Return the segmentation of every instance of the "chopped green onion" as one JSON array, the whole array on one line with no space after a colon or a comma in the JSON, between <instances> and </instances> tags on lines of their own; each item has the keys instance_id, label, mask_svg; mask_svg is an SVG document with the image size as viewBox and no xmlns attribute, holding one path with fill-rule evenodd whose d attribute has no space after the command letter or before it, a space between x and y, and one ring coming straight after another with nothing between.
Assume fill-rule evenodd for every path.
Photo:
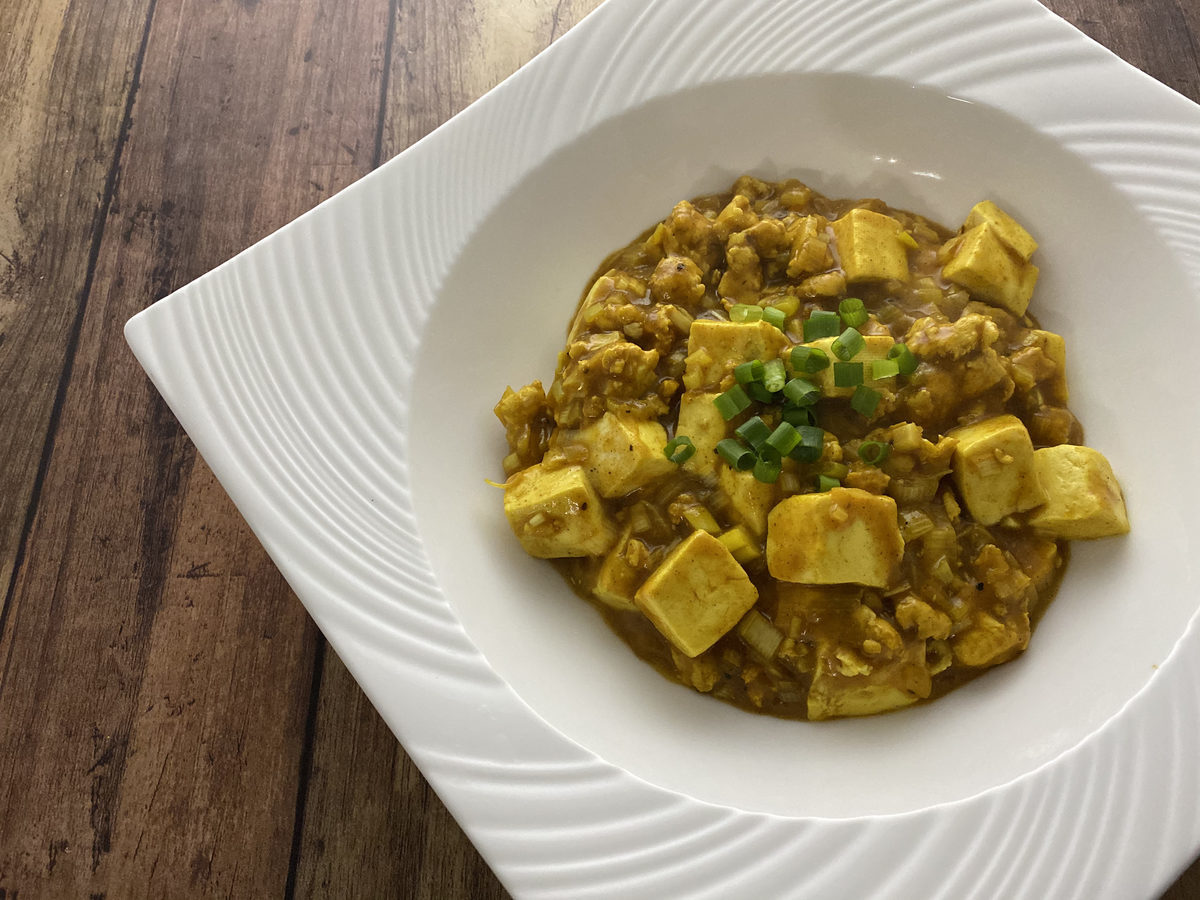
<instances>
[{"instance_id":1,"label":"chopped green onion","mask_svg":"<svg viewBox=\"0 0 1200 900\"><path fill-rule=\"evenodd\" d=\"M771 484L776 482L781 472L781 465L780 461L761 458L755 462L753 469L753 474L756 480L764 483Z\"/></svg>"},{"instance_id":2,"label":"chopped green onion","mask_svg":"<svg viewBox=\"0 0 1200 900\"><path fill-rule=\"evenodd\" d=\"M826 492L836 487L840 487L841 483L838 479L825 475L818 475L816 478L816 487L818 492Z\"/></svg>"},{"instance_id":3,"label":"chopped green onion","mask_svg":"<svg viewBox=\"0 0 1200 900\"><path fill-rule=\"evenodd\" d=\"M795 427L799 437L798 443L789 453L790 458L803 463L812 463L820 459L824 449L824 433L822 429L814 426L804 425Z\"/></svg>"},{"instance_id":4,"label":"chopped green onion","mask_svg":"<svg viewBox=\"0 0 1200 900\"><path fill-rule=\"evenodd\" d=\"M839 303L839 313L845 325L856 328L867 322L869 317L862 300L858 298L846 298Z\"/></svg>"},{"instance_id":5,"label":"chopped green onion","mask_svg":"<svg viewBox=\"0 0 1200 900\"><path fill-rule=\"evenodd\" d=\"M734 386L714 398L713 402L724 419L728 422L742 412L749 408L751 401L745 390L741 385L735 384Z\"/></svg>"},{"instance_id":6,"label":"chopped green onion","mask_svg":"<svg viewBox=\"0 0 1200 900\"><path fill-rule=\"evenodd\" d=\"M874 415L881 399L881 393L871 388L861 384L856 387L850 404L853 409L868 418Z\"/></svg>"},{"instance_id":7,"label":"chopped green onion","mask_svg":"<svg viewBox=\"0 0 1200 900\"><path fill-rule=\"evenodd\" d=\"M760 449L770 435L771 430L760 416L753 416L735 430L735 433L756 450Z\"/></svg>"},{"instance_id":8,"label":"chopped green onion","mask_svg":"<svg viewBox=\"0 0 1200 900\"><path fill-rule=\"evenodd\" d=\"M753 467L757 458L755 453L735 439L731 438L725 438L718 442L715 448L717 453L724 459L726 463L736 470L743 471Z\"/></svg>"},{"instance_id":9,"label":"chopped green onion","mask_svg":"<svg viewBox=\"0 0 1200 900\"><path fill-rule=\"evenodd\" d=\"M783 392L786 399L798 406L806 406L811 405L819 399L821 394L819 387L806 379L800 378L793 378L783 386Z\"/></svg>"},{"instance_id":10,"label":"chopped green onion","mask_svg":"<svg viewBox=\"0 0 1200 900\"><path fill-rule=\"evenodd\" d=\"M817 339L836 336L841 326L839 314L829 311L815 310L805 322L803 328L803 335L806 343Z\"/></svg>"},{"instance_id":11,"label":"chopped green onion","mask_svg":"<svg viewBox=\"0 0 1200 900\"><path fill-rule=\"evenodd\" d=\"M789 454L800 441L800 434L792 425L784 421L779 424L766 440L766 446L772 448L782 456Z\"/></svg>"},{"instance_id":12,"label":"chopped green onion","mask_svg":"<svg viewBox=\"0 0 1200 900\"><path fill-rule=\"evenodd\" d=\"M782 310L774 307L767 307L762 309L761 317L763 321L783 331L786 320L786 316Z\"/></svg>"},{"instance_id":13,"label":"chopped green onion","mask_svg":"<svg viewBox=\"0 0 1200 900\"><path fill-rule=\"evenodd\" d=\"M888 359L897 361L899 368L899 373L906 376L910 375L915 371L918 366L919 362L910 349L902 342L897 342L890 349L887 356Z\"/></svg>"},{"instance_id":14,"label":"chopped green onion","mask_svg":"<svg viewBox=\"0 0 1200 900\"><path fill-rule=\"evenodd\" d=\"M816 420L810 407L785 406L782 410L782 420L796 427L810 425L814 425Z\"/></svg>"},{"instance_id":15,"label":"chopped green onion","mask_svg":"<svg viewBox=\"0 0 1200 900\"><path fill-rule=\"evenodd\" d=\"M730 310L730 318L732 322L739 323L748 323L757 321L763 318L763 309L757 305L747 304L734 304Z\"/></svg>"},{"instance_id":16,"label":"chopped green onion","mask_svg":"<svg viewBox=\"0 0 1200 900\"><path fill-rule=\"evenodd\" d=\"M834 383L835 387L857 387L863 383L863 362L835 362L833 366Z\"/></svg>"},{"instance_id":17,"label":"chopped green onion","mask_svg":"<svg viewBox=\"0 0 1200 900\"><path fill-rule=\"evenodd\" d=\"M829 360L827 355L822 349L800 345L793 348L791 352L791 363L793 371L813 374L828 367Z\"/></svg>"},{"instance_id":18,"label":"chopped green onion","mask_svg":"<svg viewBox=\"0 0 1200 900\"><path fill-rule=\"evenodd\" d=\"M755 400L762 403L770 403L775 399L773 394L762 382L751 382L745 386L747 392L750 397Z\"/></svg>"},{"instance_id":19,"label":"chopped green onion","mask_svg":"<svg viewBox=\"0 0 1200 900\"><path fill-rule=\"evenodd\" d=\"M835 356L844 362L848 362L865 347L865 339L854 327L847 327L840 336L833 341L831 348Z\"/></svg>"},{"instance_id":20,"label":"chopped green onion","mask_svg":"<svg viewBox=\"0 0 1200 900\"><path fill-rule=\"evenodd\" d=\"M818 471L818 473L833 478L840 480L846 477L849 472L849 468L846 464L830 460L824 463Z\"/></svg>"},{"instance_id":21,"label":"chopped green onion","mask_svg":"<svg viewBox=\"0 0 1200 900\"><path fill-rule=\"evenodd\" d=\"M677 464L682 464L692 457L696 451L695 447L691 439L685 435L678 435L665 445L663 452L669 460Z\"/></svg>"},{"instance_id":22,"label":"chopped green onion","mask_svg":"<svg viewBox=\"0 0 1200 900\"><path fill-rule=\"evenodd\" d=\"M777 358L768 361L764 367L763 384L769 392L777 392L783 389L787 376L786 368L782 359Z\"/></svg>"},{"instance_id":23,"label":"chopped green onion","mask_svg":"<svg viewBox=\"0 0 1200 900\"><path fill-rule=\"evenodd\" d=\"M857 452L860 460L870 465L877 466L881 465L888 457L890 453L890 445L884 442L876 441L864 441L859 447Z\"/></svg>"},{"instance_id":24,"label":"chopped green onion","mask_svg":"<svg viewBox=\"0 0 1200 900\"><path fill-rule=\"evenodd\" d=\"M897 360L891 359L884 359L871 361L871 372L873 380L880 380L896 376L899 372L899 364Z\"/></svg>"},{"instance_id":25,"label":"chopped green onion","mask_svg":"<svg viewBox=\"0 0 1200 900\"><path fill-rule=\"evenodd\" d=\"M734 369L735 380L741 385L746 385L753 382L762 382L764 373L764 365L762 361L755 359L737 365Z\"/></svg>"}]
</instances>

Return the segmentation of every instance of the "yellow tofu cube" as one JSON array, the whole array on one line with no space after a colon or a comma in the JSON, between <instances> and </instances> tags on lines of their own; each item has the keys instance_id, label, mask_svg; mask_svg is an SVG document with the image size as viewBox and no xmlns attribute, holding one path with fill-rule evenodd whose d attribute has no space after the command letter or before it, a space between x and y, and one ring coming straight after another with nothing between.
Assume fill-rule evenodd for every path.
<instances>
[{"instance_id":1,"label":"yellow tofu cube","mask_svg":"<svg viewBox=\"0 0 1200 900\"><path fill-rule=\"evenodd\" d=\"M1064 539L1090 539L1128 533L1129 524L1121 489L1108 461L1100 452L1085 446L1059 445L1034 451L1034 464L1040 483L1047 495L1046 503L1030 513L1029 524L1042 533Z\"/></svg>"},{"instance_id":2,"label":"yellow tofu cube","mask_svg":"<svg viewBox=\"0 0 1200 900\"><path fill-rule=\"evenodd\" d=\"M734 470L722 461L718 466L718 485L730 501L729 515L735 522L744 526L754 537L760 537L766 532L768 514L774 504L776 495L776 485L758 481L751 472Z\"/></svg>"},{"instance_id":3,"label":"yellow tofu cube","mask_svg":"<svg viewBox=\"0 0 1200 900\"><path fill-rule=\"evenodd\" d=\"M969 626L954 637L951 644L955 661L962 665L976 667L992 666L1008 661L1020 653L1028 644L1030 629L1028 614L1024 613L1015 620L1003 622L986 612L977 612Z\"/></svg>"},{"instance_id":4,"label":"yellow tofu cube","mask_svg":"<svg viewBox=\"0 0 1200 900\"><path fill-rule=\"evenodd\" d=\"M990 304L1004 308L1017 317L1025 314L1038 277L1038 268L1015 254L1004 241L995 227L985 222L948 241L947 248L953 253L941 271L945 279L963 287L973 296Z\"/></svg>"},{"instance_id":5,"label":"yellow tofu cube","mask_svg":"<svg viewBox=\"0 0 1200 900\"><path fill-rule=\"evenodd\" d=\"M1022 260L1027 262L1039 245L1025 229L1003 210L991 201L984 200L976 204L969 213L963 225L964 232L983 224L990 225L998 237Z\"/></svg>"},{"instance_id":6,"label":"yellow tofu cube","mask_svg":"<svg viewBox=\"0 0 1200 900\"><path fill-rule=\"evenodd\" d=\"M1020 419L1011 415L1001 415L952 430L947 434L957 440L952 459L952 470L955 483L970 514L979 524L990 525L1011 514L1030 509L1045 503L1046 495L1040 484L1034 464L1034 451L1028 431Z\"/></svg>"},{"instance_id":7,"label":"yellow tofu cube","mask_svg":"<svg viewBox=\"0 0 1200 900\"><path fill-rule=\"evenodd\" d=\"M609 412L604 414L598 421L578 432L577 440L589 449L585 472L602 497L616 497L621 496L657 478L671 474L677 466L665 456L663 451L667 441L665 429L658 423Z\"/></svg>"},{"instance_id":8,"label":"yellow tofu cube","mask_svg":"<svg viewBox=\"0 0 1200 900\"><path fill-rule=\"evenodd\" d=\"M806 378L821 388L823 395L833 397L849 397L853 395L855 388L835 387L833 363L841 361L834 354L832 348L835 338L822 338L808 342L804 345L822 350L830 360L830 365L815 373L791 373L795 376ZM891 386L895 379L885 379L877 383L872 377L871 368L872 361L886 359L888 353L895 344L895 340L889 335L863 335L864 347L849 362L861 362L864 366L864 384L878 388ZM790 353L785 353L785 359L790 370Z\"/></svg>"},{"instance_id":9,"label":"yellow tofu cube","mask_svg":"<svg viewBox=\"0 0 1200 900\"><path fill-rule=\"evenodd\" d=\"M706 650L738 623L757 601L758 592L742 567L718 539L703 531L695 531L670 553L635 594L636 604L673 646L688 657L694 657Z\"/></svg>"},{"instance_id":10,"label":"yellow tofu cube","mask_svg":"<svg viewBox=\"0 0 1200 900\"><path fill-rule=\"evenodd\" d=\"M903 227L897 219L869 210L860 208L851 210L831 224L841 265L847 283L890 280L908 281L909 271L907 254L908 244L902 239Z\"/></svg>"},{"instance_id":11,"label":"yellow tofu cube","mask_svg":"<svg viewBox=\"0 0 1200 900\"><path fill-rule=\"evenodd\" d=\"M510 476L505 486L504 508L511 527L528 554L540 558L580 557L601 555L612 545L615 534L603 508L602 500L579 465L546 470L540 463Z\"/></svg>"},{"instance_id":12,"label":"yellow tofu cube","mask_svg":"<svg viewBox=\"0 0 1200 900\"><path fill-rule=\"evenodd\" d=\"M899 529L896 502L891 498L852 488L835 488L827 492L796 495L783 500L771 510L768 519L766 553L769 573L778 580L810 584L836 584L851 583L883 588L890 584L903 556L904 542Z\"/></svg>"},{"instance_id":13,"label":"yellow tofu cube","mask_svg":"<svg viewBox=\"0 0 1200 900\"><path fill-rule=\"evenodd\" d=\"M727 435L727 424L713 402L717 394L688 391L681 396L676 435L685 435L691 439L696 449L694 454L681 466L687 471L705 477L715 476L719 459L715 449L717 443Z\"/></svg>"},{"instance_id":14,"label":"yellow tofu cube","mask_svg":"<svg viewBox=\"0 0 1200 900\"><path fill-rule=\"evenodd\" d=\"M735 366L752 359L768 360L777 357L789 343L782 331L767 322L762 321L743 323L709 319L697 319L692 324L689 332L688 355L685 361L684 385L689 391L717 385Z\"/></svg>"},{"instance_id":15,"label":"yellow tofu cube","mask_svg":"<svg viewBox=\"0 0 1200 900\"><path fill-rule=\"evenodd\" d=\"M634 595L642 574L640 569L630 564L626 557L626 550L632 529L627 527L620 540L608 553L598 572L592 594L601 602L612 608L620 610L635 610Z\"/></svg>"},{"instance_id":16,"label":"yellow tofu cube","mask_svg":"<svg viewBox=\"0 0 1200 900\"><path fill-rule=\"evenodd\" d=\"M929 695L931 688L931 679L925 664L925 641L908 643L897 657L877 661L844 645L824 641L818 644L817 658L807 702L808 718L813 720L872 715L908 706Z\"/></svg>"}]
</instances>

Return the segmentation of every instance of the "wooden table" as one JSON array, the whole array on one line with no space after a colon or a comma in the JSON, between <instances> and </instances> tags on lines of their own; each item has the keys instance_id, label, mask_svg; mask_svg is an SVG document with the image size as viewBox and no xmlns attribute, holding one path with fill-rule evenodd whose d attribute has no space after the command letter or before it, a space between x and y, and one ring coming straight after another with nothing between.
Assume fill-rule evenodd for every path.
<instances>
[{"instance_id":1,"label":"wooden table","mask_svg":"<svg viewBox=\"0 0 1200 900\"><path fill-rule=\"evenodd\" d=\"M503 897L500 887L327 646L128 352L120 330L126 319L369 172L486 91L599 4L591 0L0 0L0 588L0 897ZM1125 58L1193 99L1200 99L1200 7L1192 0L1047 0L1048 5ZM1168 894L1175 899L1200 896L1200 865Z\"/></svg>"}]
</instances>

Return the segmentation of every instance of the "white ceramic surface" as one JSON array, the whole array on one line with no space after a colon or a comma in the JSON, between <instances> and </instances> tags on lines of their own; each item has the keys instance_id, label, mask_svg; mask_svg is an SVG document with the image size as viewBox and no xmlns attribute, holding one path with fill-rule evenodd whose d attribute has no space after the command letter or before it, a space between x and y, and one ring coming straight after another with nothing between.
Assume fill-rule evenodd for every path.
<instances>
[{"instance_id":1,"label":"white ceramic surface","mask_svg":"<svg viewBox=\"0 0 1200 900\"><path fill-rule=\"evenodd\" d=\"M491 94L355 186L130 321L126 334L139 359L333 646L509 889L518 897L1153 897L1200 848L1200 642L1192 549L1200 500L1186 452L1198 435L1187 382L1176 377L1199 317L1193 297L1200 282L1200 108L1115 58L1031 0L656 0L612 0ZM1040 238L1043 276L1033 303L1044 323L1067 336L1073 406L1124 484L1134 531L1128 538L1076 547L1066 583L1023 658L930 705L875 719L805 724L750 716L666 682L633 657L547 565L525 557L510 536L494 487L505 446L491 408L504 386L550 376L569 314L598 260L689 196L723 189L744 170L768 177L798 176L829 195L874 195L953 224L984 196L1009 209Z\"/></svg>"}]
</instances>

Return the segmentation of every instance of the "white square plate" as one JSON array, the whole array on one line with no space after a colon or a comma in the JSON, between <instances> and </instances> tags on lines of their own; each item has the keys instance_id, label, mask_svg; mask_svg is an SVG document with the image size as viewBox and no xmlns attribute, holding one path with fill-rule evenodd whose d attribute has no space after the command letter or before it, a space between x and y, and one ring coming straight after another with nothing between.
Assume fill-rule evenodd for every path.
<instances>
[{"instance_id":1,"label":"white square plate","mask_svg":"<svg viewBox=\"0 0 1200 900\"><path fill-rule=\"evenodd\" d=\"M1200 649L1193 555L1200 495L1187 447L1198 446L1190 382L1179 374L1199 324L1194 296L1200 281L1200 108L1120 61L1031 0L611 0L502 86L367 178L127 323L134 352L328 639L506 886L518 897L1139 897L1162 890L1200 846ZM505 446L491 409L504 387L548 375L576 300L598 261L689 196L722 190L740 173L800 178L830 196L875 196L951 224L985 196L1009 210L1040 239L1042 272L1033 310L1067 340L1073 407L1124 483L1133 529L1129 538L1076 547L1067 580L1024 657L933 704L876 719L805 724L751 716L669 684L632 656L548 566L524 556L509 532L494 488Z\"/></svg>"}]
</instances>

